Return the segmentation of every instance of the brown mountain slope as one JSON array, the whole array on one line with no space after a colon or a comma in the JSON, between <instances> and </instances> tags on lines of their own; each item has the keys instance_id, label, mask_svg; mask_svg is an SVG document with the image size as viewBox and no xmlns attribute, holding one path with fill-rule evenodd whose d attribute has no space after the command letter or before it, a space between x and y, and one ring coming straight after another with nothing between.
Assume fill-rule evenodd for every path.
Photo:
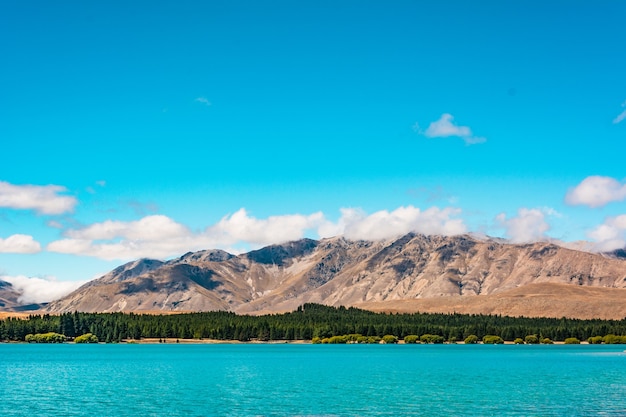
<instances>
[{"instance_id":1,"label":"brown mountain slope","mask_svg":"<svg viewBox=\"0 0 626 417\"><path fill-rule=\"evenodd\" d=\"M409 234L393 241L381 242L353 241L337 238L315 241L308 239L268 247L237 256L221 251L205 251L187 254L169 262L143 260L124 265L101 278L87 284L68 296L49 305L47 311L195 311L224 310L246 313L289 311L308 301L332 305L360 305L374 308L376 303L386 306L395 301L440 299L443 306L458 299L465 303L471 303L513 290L523 291L529 284L546 283L567 285L571 288L585 287L626 288L626 260L566 249L547 243L520 245L506 244L494 239L479 239L468 236L444 237ZM525 303L531 311L525 311L521 303L518 315L536 315L542 308L540 304ZM554 292L548 298L560 298Z\"/></svg>"},{"instance_id":2,"label":"brown mountain slope","mask_svg":"<svg viewBox=\"0 0 626 417\"><path fill-rule=\"evenodd\" d=\"M471 297L457 296L376 302L357 303L355 307L378 312L409 313L413 312L438 313L486 314L509 316L543 317L591 319L595 318L619 320L626 318L626 289L607 288L548 283L531 284L495 294Z\"/></svg>"}]
</instances>

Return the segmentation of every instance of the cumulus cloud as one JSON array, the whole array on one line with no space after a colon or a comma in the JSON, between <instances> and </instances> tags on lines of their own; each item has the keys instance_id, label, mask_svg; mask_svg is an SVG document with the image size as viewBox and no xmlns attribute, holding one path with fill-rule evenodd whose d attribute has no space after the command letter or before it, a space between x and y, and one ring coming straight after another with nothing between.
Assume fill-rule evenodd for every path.
<instances>
[{"instance_id":1,"label":"cumulus cloud","mask_svg":"<svg viewBox=\"0 0 626 417\"><path fill-rule=\"evenodd\" d=\"M14 234L4 239L0 237L0 253L16 253L29 254L36 253L41 251L41 247L39 243L35 241L33 237L29 235L19 234Z\"/></svg>"},{"instance_id":2,"label":"cumulus cloud","mask_svg":"<svg viewBox=\"0 0 626 417\"><path fill-rule=\"evenodd\" d=\"M60 298L70 293L88 281L58 281L55 277L44 278L20 276L0 276L0 279L10 283L19 295L18 302L25 304L40 303L49 302Z\"/></svg>"},{"instance_id":3,"label":"cumulus cloud","mask_svg":"<svg viewBox=\"0 0 626 417\"><path fill-rule=\"evenodd\" d=\"M188 251L219 247L224 248L240 243L259 246L299 239L305 236L306 231L314 229L325 221L322 212L306 216L297 214L293 215L272 216L265 219L258 219L251 216L242 208L233 214L224 217L217 223L199 232L193 232L183 225L164 215L147 216L137 221L126 222L109 220L79 229L70 230L65 233L66 238L52 242L47 247L48 251L96 257L108 260L125 260L146 257L165 258L181 254Z\"/></svg>"},{"instance_id":4,"label":"cumulus cloud","mask_svg":"<svg viewBox=\"0 0 626 417\"><path fill-rule=\"evenodd\" d=\"M568 191L565 198L565 202L570 205L585 205L594 208L601 207L611 202L621 201L626 198L626 183L621 183L614 178L602 176L589 176L576 186Z\"/></svg>"},{"instance_id":5,"label":"cumulus cloud","mask_svg":"<svg viewBox=\"0 0 626 417\"><path fill-rule=\"evenodd\" d=\"M496 217L496 221L506 230L505 235L514 243L527 243L544 240L548 237L544 234L551 228L545 219L546 213L540 209L519 208L518 215L507 219L506 215L503 212Z\"/></svg>"},{"instance_id":6,"label":"cumulus cloud","mask_svg":"<svg viewBox=\"0 0 626 417\"><path fill-rule=\"evenodd\" d=\"M594 241L594 250L601 252L606 252L626 247L626 214L614 217L610 217L605 220L605 222L587 233L587 236Z\"/></svg>"},{"instance_id":7,"label":"cumulus cloud","mask_svg":"<svg viewBox=\"0 0 626 417\"><path fill-rule=\"evenodd\" d=\"M248 215L245 209L242 208L234 214L224 217L215 225L206 230L206 234L212 238L220 241L232 243L239 241L243 241L254 244L260 245L264 245L298 239L303 237L306 230L317 228L324 222L324 215L320 212L315 213L307 216L298 214L291 215L271 216L266 219L257 219Z\"/></svg>"},{"instance_id":8,"label":"cumulus cloud","mask_svg":"<svg viewBox=\"0 0 626 417\"><path fill-rule=\"evenodd\" d=\"M16 209L31 209L36 211L41 214L54 215L73 211L77 201L73 196L60 195L68 190L64 187L55 185L37 186L39 185L14 185L7 182L0 181L0 207Z\"/></svg>"},{"instance_id":9,"label":"cumulus cloud","mask_svg":"<svg viewBox=\"0 0 626 417\"><path fill-rule=\"evenodd\" d=\"M626 119L626 110L624 110L618 116L617 115L613 121L614 124L617 124L621 122L625 119ZM624 101L621 106L624 107L626 107L626 101Z\"/></svg>"},{"instance_id":10,"label":"cumulus cloud","mask_svg":"<svg viewBox=\"0 0 626 417\"><path fill-rule=\"evenodd\" d=\"M96 223L81 229L70 229L65 234L66 238L51 242L47 247L47 251L97 257L108 260L125 260L143 257L156 257L163 258L184 252L188 250L197 249L202 242L202 236L195 235L186 227L163 215L151 215L136 221L127 222L110 220L100 223Z\"/></svg>"},{"instance_id":11,"label":"cumulus cloud","mask_svg":"<svg viewBox=\"0 0 626 417\"><path fill-rule=\"evenodd\" d=\"M454 117L448 113L443 113L439 120L430 123L427 129L423 133L425 137L432 138L458 137L464 140L467 146L468 145L478 144L486 142L486 138L473 135L471 129L466 126L461 126L455 125L453 121ZM421 133L421 129L419 129L419 125L415 124L414 129L418 129L417 131Z\"/></svg>"},{"instance_id":12,"label":"cumulus cloud","mask_svg":"<svg viewBox=\"0 0 626 417\"><path fill-rule=\"evenodd\" d=\"M429 235L433 234L452 235L461 234L467 231L462 219L454 218L460 214L460 209L431 207L425 210L411 206L397 208L392 211L382 210L368 215L360 209L342 209L342 215L336 225L326 223L320 229L320 237L329 233L342 234L349 239L379 240L396 237L411 232L415 232Z\"/></svg>"},{"instance_id":13,"label":"cumulus cloud","mask_svg":"<svg viewBox=\"0 0 626 417\"><path fill-rule=\"evenodd\" d=\"M108 260L128 260L142 257L167 258L189 251L211 248L230 248L240 245L259 247L304 238L307 234L330 237L344 234L347 238L374 240L390 238L410 232L451 235L465 233L467 228L459 217L460 209L434 207L424 210L409 206L390 211L384 210L369 215L360 209L347 208L341 209L341 218L336 222L330 222L321 211L309 215L295 214L272 216L262 219L252 216L243 208L201 231L194 231L164 215L147 216L135 221L126 222L110 220L65 232L65 238L48 244L47 250L53 252L97 257Z\"/></svg>"},{"instance_id":14,"label":"cumulus cloud","mask_svg":"<svg viewBox=\"0 0 626 417\"><path fill-rule=\"evenodd\" d=\"M194 100L195 101L202 104L207 106L211 106L212 103L205 97L199 97Z\"/></svg>"}]
</instances>

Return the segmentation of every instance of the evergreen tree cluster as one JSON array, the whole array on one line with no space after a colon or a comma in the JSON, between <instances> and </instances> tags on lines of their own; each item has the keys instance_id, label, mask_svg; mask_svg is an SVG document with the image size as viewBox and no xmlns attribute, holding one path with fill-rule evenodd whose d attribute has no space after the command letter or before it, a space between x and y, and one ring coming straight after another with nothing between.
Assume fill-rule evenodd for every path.
<instances>
[{"instance_id":1,"label":"evergreen tree cluster","mask_svg":"<svg viewBox=\"0 0 626 417\"><path fill-rule=\"evenodd\" d=\"M314 304L305 304L292 313L256 316L238 315L228 312L209 312L167 315L153 315L129 313L67 313L59 315L31 315L27 319L9 318L0 321L0 340L24 341L28 334L59 333L71 339L91 332L100 342L117 342L124 339L161 338L238 340L242 341L257 340L304 340L321 339L353 334L379 338L389 335L402 339L410 335L431 335L440 337L444 340L463 340L474 334L480 341L486 336L497 336L506 341L525 338L529 335L560 341L570 338L585 340L595 336L626 335L626 320L590 320L543 318L517 318L495 315L429 314L424 313L402 314L376 313L355 308L331 307Z\"/></svg>"}]
</instances>

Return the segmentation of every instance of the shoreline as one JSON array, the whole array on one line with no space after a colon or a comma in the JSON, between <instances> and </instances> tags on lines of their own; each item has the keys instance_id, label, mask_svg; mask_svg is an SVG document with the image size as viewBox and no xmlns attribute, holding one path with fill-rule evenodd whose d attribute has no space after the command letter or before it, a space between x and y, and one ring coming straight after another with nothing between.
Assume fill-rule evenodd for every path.
<instances>
[{"instance_id":1,"label":"shoreline","mask_svg":"<svg viewBox=\"0 0 626 417\"><path fill-rule=\"evenodd\" d=\"M97 343L83 343L86 344L97 344L101 345L110 344L126 344L131 345L135 344L156 345L163 344L178 345L229 344L254 345L281 345L285 344L296 345L310 345L315 344L310 340L272 340L268 341L254 340L247 341L231 340L209 339L192 339L170 338L144 338L139 340L133 339L123 339L119 342L114 342L108 343L101 341ZM467 344L462 341L458 341L453 343L443 343L439 344L427 343L415 343L414 345L472 345ZM0 340L0 344L32 344L24 341L4 341ZM528 344L524 343L519 345L542 346L548 346L551 344ZM564 341L553 341L552 345L565 345ZM406 343L400 339L396 345L412 345L411 343ZM516 345L513 341L506 341L500 345ZM588 341L581 341L579 345L591 345ZM68 341L63 343L55 343L58 344L77 344L73 341ZM478 342L473 345L490 345L482 342ZM56 344L54 343L31 343L34 344ZM357 343L344 343L347 344L359 344ZM376 345L385 343L373 343Z\"/></svg>"}]
</instances>

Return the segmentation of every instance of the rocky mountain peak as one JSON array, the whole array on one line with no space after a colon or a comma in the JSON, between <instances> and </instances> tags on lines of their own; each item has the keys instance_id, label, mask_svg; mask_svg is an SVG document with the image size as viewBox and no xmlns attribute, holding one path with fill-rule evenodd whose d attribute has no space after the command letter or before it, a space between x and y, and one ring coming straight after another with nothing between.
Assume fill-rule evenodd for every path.
<instances>
[{"instance_id":1,"label":"rocky mountain peak","mask_svg":"<svg viewBox=\"0 0 626 417\"><path fill-rule=\"evenodd\" d=\"M207 262L222 262L226 261L235 257L236 256L222 250L206 250L195 252L189 252L180 257L170 263L184 263Z\"/></svg>"},{"instance_id":2,"label":"rocky mountain peak","mask_svg":"<svg viewBox=\"0 0 626 417\"><path fill-rule=\"evenodd\" d=\"M304 256L313 252L318 245L318 241L306 238L300 240L288 242L283 244L267 246L261 249L248 252L245 256L252 261L262 264L271 265L284 266L287 261Z\"/></svg>"}]
</instances>

